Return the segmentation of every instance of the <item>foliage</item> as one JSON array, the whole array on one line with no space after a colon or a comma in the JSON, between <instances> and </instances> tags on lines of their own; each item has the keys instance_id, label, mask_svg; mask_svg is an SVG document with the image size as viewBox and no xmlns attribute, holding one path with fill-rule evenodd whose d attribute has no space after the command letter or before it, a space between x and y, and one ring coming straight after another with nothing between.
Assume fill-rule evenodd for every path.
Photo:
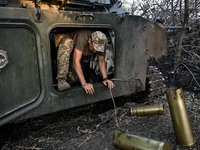
<instances>
[{"instance_id":1,"label":"foliage","mask_svg":"<svg viewBox=\"0 0 200 150\"><path fill-rule=\"evenodd\" d=\"M184 0L137 0L139 1L133 0L134 1L123 0L123 8L131 14L134 15L139 15L151 21L154 21L156 18L161 17L165 19L165 23L164 24L168 26L181 26L183 21L185 9L184 10L185 5L184 4ZM196 19L200 18L200 0L190 0L189 5L191 11L190 12L189 24L195 21Z\"/></svg>"},{"instance_id":2,"label":"foliage","mask_svg":"<svg viewBox=\"0 0 200 150\"><path fill-rule=\"evenodd\" d=\"M200 0L189 0L188 4L186 0L143 0L145 1L139 0L138 2L134 1L134 7L131 6L127 7L133 9L128 12L133 15L139 15L153 22L154 22L156 18L160 17L164 19L165 21L163 25L167 32L167 39L168 57L170 57L172 61L170 64L174 64L176 59L175 58L178 52L180 59L176 64L173 72L181 79L182 73L188 77L190 76L192 78L189 88L193 83L200 89L200 45L199 47L200 41ZM125 1L124 1L124 6L133 5ZM185 8L185 4L189 5ZM186 16L189 17L187 21ZM183 34L183 29L184 31L185 34ZM189 8L188 11L186 8Z\"/></svg>"}]
</instances>

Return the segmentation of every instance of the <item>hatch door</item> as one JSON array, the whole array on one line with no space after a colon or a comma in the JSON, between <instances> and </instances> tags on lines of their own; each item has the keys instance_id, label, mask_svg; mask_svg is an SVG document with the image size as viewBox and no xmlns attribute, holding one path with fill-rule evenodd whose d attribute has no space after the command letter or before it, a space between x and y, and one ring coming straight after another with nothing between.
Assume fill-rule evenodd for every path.
<instances>
[{"instance_id":1,"label":"hatch door","mask_svg":"<svg viewBox=\"0 0 200 150\"><path fill-rule=\"evenodd\" d=\"M2 63L0 63L1 68L0 75L0 119L4 118L8 115L12 114L36 101L40 94L41 89L40 84L37 54L36 37L32 29L27 25L0 25L0 47L1 51L0 55L0 59ZM5 65L3 62L5 59L7 56L8 63Z\"/></svg>"}]
</instances>

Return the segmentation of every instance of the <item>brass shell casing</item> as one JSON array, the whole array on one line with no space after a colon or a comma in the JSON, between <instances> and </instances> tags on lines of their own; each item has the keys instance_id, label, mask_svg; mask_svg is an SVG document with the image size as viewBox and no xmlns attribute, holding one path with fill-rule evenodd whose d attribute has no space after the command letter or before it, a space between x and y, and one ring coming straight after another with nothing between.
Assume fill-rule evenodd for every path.
<instances>
[{"instance_id":1,"label":"brass shell casing","mask_svg":"<svg viewBox=\"0 0 200 150\"><path fill-rule=\"evenodd\" d=\"M125 133L115 132L114 135L113 140L113 144L121 149L126 150L131 150L135 149L140 150L169 150L171 149L169 143L165 142L163 142L155 140L148 138L146 138Z\"/></svg>"},{"instance_id":2,"label":"brass shell casing","mask_svg":"<svg viewBox=\"0 0 200 150\"><path fill-rule=\"evenodd\" d=\"M132 116L137 116L152 115L160 115L164 114L164 109L163 105L146 105L144 106L135 106L130 108L130 112Z\"/></svg>"},{"instance_id":3,"label":"brass shell casing","mask_svg":"<svg viewBox=\"0 0 200 150\"><path fill-rule=\"evenodd\" d=\"M183 146L190 146L194 144L195 142L189 118L187 108L186 109L185 99L183 93L182 88L177 89L176 87L171 87L173 88L170 88L166 91L171 115L173 126L175 132L177 144Z\"/></svg>"}]
</instances>

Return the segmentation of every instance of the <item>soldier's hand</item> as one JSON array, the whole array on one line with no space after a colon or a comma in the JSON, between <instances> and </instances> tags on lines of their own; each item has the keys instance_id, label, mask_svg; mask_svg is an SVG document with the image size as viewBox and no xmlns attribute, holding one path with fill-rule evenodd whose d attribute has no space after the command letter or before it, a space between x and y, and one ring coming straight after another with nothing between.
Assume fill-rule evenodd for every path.
<instances>
[{"instance_id":1,"label":"soldier's hand","mask_svg":"<svg viewBox=\"0 0 200 150\"><path fill-rule=\"evenodd\" d=\"M93 94L94 92L93 84L89 83L87 83L82 86L87 94Z\"/></svg>"},{"instance_id":2,"label":"soldier's hand","mask_svg":"<svg viewBox=\"0 0 200 150\"><path fill-rule=\"evenodd\" d=\"M103 83L105 86L109 86L107 87L111 89L115 87L114 83L110 80L106 79L108 80L103 81Z\"/></svg>"}]
</instances>

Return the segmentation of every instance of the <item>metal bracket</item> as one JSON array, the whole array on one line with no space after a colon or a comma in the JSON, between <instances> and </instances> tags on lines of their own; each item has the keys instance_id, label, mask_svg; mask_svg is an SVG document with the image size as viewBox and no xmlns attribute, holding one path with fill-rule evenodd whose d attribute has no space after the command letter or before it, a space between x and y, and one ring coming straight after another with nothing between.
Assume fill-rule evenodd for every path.
<instances>
[{"instance_id":1,"label":"metal bracket","mask_svg":"<svg viewBox=\"0 0 200 150\"><path fill-rule=\"evenodd\" d=\"M40 20L41 16L41 9L38 5L37 9L37 13L36 14L37 20Z\"/></svg>"},{"instance_id":2,"label":"metal bracket","mask_svg":"<svg viewBox=\"0 0 200 150\"><path fill-rule=\"evenodd\" d=\"M34 21L40 23L42 22L42 13L41 9L39 5L36 5L36 10L33 11L33 13Z\"/></svg>"},{"instance_id":3,"label":"metal bracket","mask_svg":"<svg viewBox=\"0 0 200 150\"><path fill-rule=\"evenodd\" d=\"M120 25L125 19L125 14L123 12L122 14L118 16L119 21Z\"/></svg>"},{"instance_id":4,"label":"metal bracket","mask_svg":"<svg viewBox=\"0 0 200 150\"><path fill-rule=\"evenodd\" d=\"M122 5L122 3L123 2L119 1L116 3L120 6L118 6L119 9Z\"/></svg>"},{"instance_id":5,"label":"metal bracket","mask_svg":"<svg viewBox=\"0 0 200 150\"><path fill-rule=\"evenodd\" d=\"M2 68L3 69L8 63L8 57L6 53L7 53L7 52L0 49L0 72Z\"/></svg>"}]
</instances>

